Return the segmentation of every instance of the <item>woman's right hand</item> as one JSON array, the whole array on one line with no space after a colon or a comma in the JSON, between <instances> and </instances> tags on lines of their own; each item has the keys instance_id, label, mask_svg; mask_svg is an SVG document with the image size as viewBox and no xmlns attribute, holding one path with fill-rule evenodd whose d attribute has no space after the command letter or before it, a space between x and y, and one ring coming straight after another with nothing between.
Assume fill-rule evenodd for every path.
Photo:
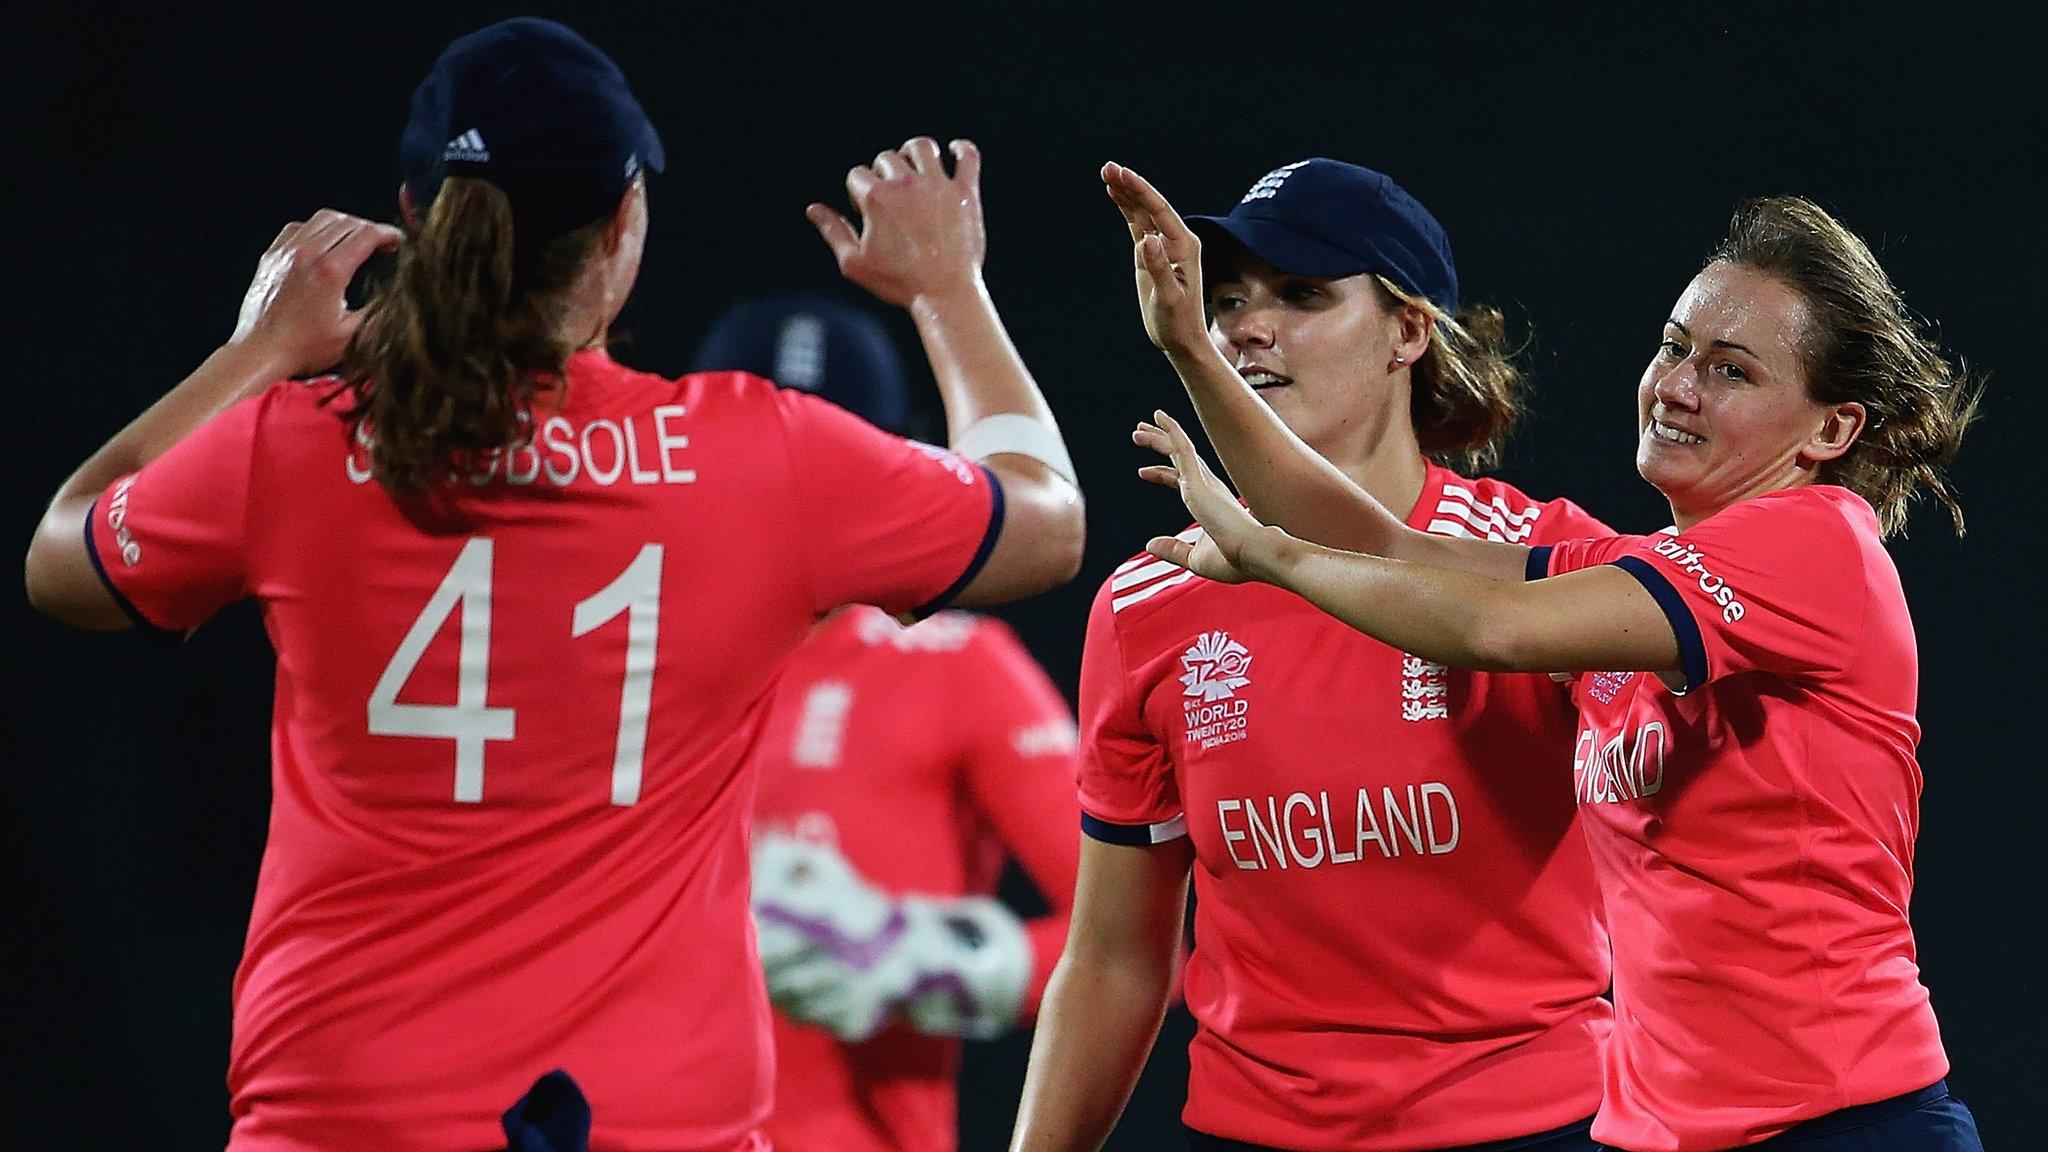
<instances>
[{"instance_id":1,"label":"woman's right hand","mask_svg":"<svg viewBox=\"0 0 2048 1152\"><path fill-rule=\"evenodd\" d=\"M1126 221L1134 248L1134 262L1138 299L1148 338L1171 356L1202 348L1209 340L1201 274L1201 242L1167 200L1143 176L1112 161L1100 171L1107 191Z\"/></svg>"},{"instance_id":2,"label":"woman's right hand","mask_svg":"<svg viewBox=\"0 0 2048 1152\"><path fill-rule=\"evenodd\" d=\"M348 308L345 291L352 278L375 251L397 248L403 236L397 228L325 208L306 221L286 224L263 255L240 307L237 324L227 346L261 357L270 370L271 379L311 376L339 364L362 319L361 311Z\"/></svg>"}]
</instances>

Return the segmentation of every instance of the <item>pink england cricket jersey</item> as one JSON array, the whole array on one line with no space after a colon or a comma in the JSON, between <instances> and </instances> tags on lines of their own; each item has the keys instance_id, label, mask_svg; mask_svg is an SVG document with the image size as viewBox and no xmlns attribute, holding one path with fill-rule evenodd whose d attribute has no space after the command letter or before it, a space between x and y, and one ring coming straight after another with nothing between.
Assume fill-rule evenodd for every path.
<instances>
[{"instance_id":1,"label":"pink england cricket jersey","mask_svg":"<svg viewBox=\"0 0 2048 1152\"><path fill-rule=\"evenodd\" d=\"M1076 877L1075 726L1067 704L1010 630L998 621L944 612L907 630L874 608L855 608L824 622L785 666L757 752L760 825L834 844L862 876L887 892L947 897L992 893L1006 854L1020 861L1052 909L1026 925L1035 955L1026 1012L1033 1012L1064 942ZM844 1044L823 1030L775 1016L778 1069L775 1110L766 1128L778 1152L950 1152L957 1147L957 1081L961 1043L894 1025L864 1044Z\"/></svg>"},{"instance_id":2,"label":"pink england cricket jersey","mask_svg":"<svg viewBox=\"0 0 2048 1152\"><path fill-rule=\"evenodd\" d=\"M1907 918L1921 778L1916 756L1917 649L1905 599L1870 506L1846 488L1818 485L1750 498L1682 532L1575 542L1531 555L1532 574L1558 575L1609 562L1631 573L1657 598L1679 638L1688 692L1674 695L1653 673L1586 673L1573 691L1582 716L1575 760L1576 791L1614 935L1616 1022L1596 1139L1639 1152L1698 1152L1754 1143L1814 1116L1920 1089L1948 1071Z\"/></svg>"},{"instance_id":3,"label":"pink england cricket jersey","mask_svg":"<svg viewBox=\"0 0 2048 1152\"><path fill-rule=\"evenodd\" d=\"M1195 847L1196 941L1184 983L1197 1022L1185 1122L1213 1136L1310 1152L1369 1152L1455 1146L1527 1135L1584 1120L1598 1105L1600 1049L1609 1027L1607 947L1591 868L1567 788L1574 714L1564 688L1541 676L1470 674L1407 655L1352 630L1296 596L1266 585L1216 585L1144 555L1121 566L1098 594L1090 622L1081 687L1083 828L1100 840L1141 844L1189 834ZM1409 525L1433 532L1533 544L1606 532L1569 501L1536 502L1497 480L1468 480L1433 465Z\"/></svg>"},{"instance_id":4,"label":"pink england cricket jersey","mask_svg":"<svg viewBox=\"0 0 2048 1152\"><path fill-rule=\"evenodd\" d=\"M499 1115L549 1068L568 1069L593 1103L597 1151L758 1148L770 1092L769 1014L749 931L746 823L754 791L743 761L757 735L776 668L825 610L860 600L900 613L945 599L987 554L1001 518L989 475L957 457L886 436L818 400L734 372L660 379L587 351L571 360L566 398L537 412L538 436L410 516L372 481L325 382L280 384L218 416L148 468L116 482L97 504L89 531L103 575L143 622L186 631L232 600L255 598L276 651L273 820L234 998L232 1150L500 1146Z\"/></svg>"}]
</instances>

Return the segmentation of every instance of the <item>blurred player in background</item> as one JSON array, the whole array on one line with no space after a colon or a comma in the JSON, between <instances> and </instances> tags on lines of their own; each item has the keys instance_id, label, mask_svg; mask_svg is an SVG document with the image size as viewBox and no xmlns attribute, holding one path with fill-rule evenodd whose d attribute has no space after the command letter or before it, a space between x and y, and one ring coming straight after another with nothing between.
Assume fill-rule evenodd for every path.
<instances>
[{"instance_id":1,"label":"blurred player in background","mask_svg":"<svg viewBox=\"0 0 2048 1152\"><path fill-rule=\"evenodd\" d=\"M28 592L40 609L81 627L186 634L231 600L256 599L276 651L273 820L234 996L233 1150L481 1148L504 1143L499 1114L549 1068L567 1069L588 1094L596 1150L758 1150L769 1103L770 1025L748 911L749 756L777 668L823 614L857 601L904 613L1001 600L1056 586L1079 564L1082 512L1055 426L982 288L977 152L956 141L952 175L933 141L918 138L847 175L862 231L820 204L810 211L847 276L914 315L932 358L957 454L904 442L814 398L736 372L665 379L612 361L606 337L636 278L663 145L611 59L558 23L514 19L454 41L416 91L402 146L404 231L328 211L286 227L263 259L229 343L86 462L55 496L27 558ZM397 267L361 314L346 309L343 288L372 250L390 247ZM339 377L295 381L339 362Z\"/></svg>"},{"instance_id":2,"label":"blurred player in background","mask_svg":"<svg viewBox=\"0 0 2048 1152\"><path fill-rule=\"evenodd\" d=\"M1081 673L1083 865L1073 933L1046 1000L1014 1146L1022 1152L1093 1152L1110 1132L1156 1037L1171 981L1190 869L1197 901L1184 995L1195 1020L1185 1118L1194 1149L1392 1152L1470 1147L1586 1152L1610 1017L1608 960L1594 880L1568 791L1573 715L1567 692L1543 676L1468 674L1362 636L1280 589L1208 582L1146 554L1122 564L1097 593ZM1330 466L1381 497L1418 533L1541 543L1603 533L1604 527L1568 500L1541 501L1473 472L1492 465L1521 413L1523 380L1511 361L1499 311L1465 306L1446 234L1430 212L1381 172L1317 158L1263 176L1228 216L1207 219L1207 343ZM1105 175L1137 241L1153 226L1116 169Z\"/></svg>"},{"instance_id":3,"label":"blurred player in background","mask_svg":"<svg viewBox=\"0 0 2048 1152\"><path fill-rule=\"evenodd\" d=\"M1078 853L1073 792L1075 726L1066 702L1007 626L991 619L947 611L907 629L878 608L861 606L828 615L785 665L753 763L758 768L753 901L769 994L776 1007L777 1093L767 1133L782 1152L952 1152L957 1142L959 1038L989 1039L1034 1012L1066 935ZM881 323L858 308L815 297L778 297L744 302L718 321L696 359L698 371L744 370L814 394L892 432L909 431L908 389L902 362ZM1027 922L991 897L1006 856L1020 861L1051 909Z\"/></svg>"},{"instance_id":4,"label":"blurred player in background","mask_svg":"<svg viewBox=\"0 0 2048 1152\"><path fill-rule=\"evenodd\" d=\"M1253 580L1300 594L1361 632L1452 667L1570 673L1579 717L1574 788L1612 931L1616 1022L1594 1136L1627 1152L1701 1152L1747 1146L1815 1152L1982 1152L1973 1117L1946 1087L1948 1066L1908 920L1920 790L1917 651L1912 620L1884 537L1903 528L1910 499L1928 493L1963 525L1943 475L1976 411L1976 389L1917 320L1864 242L1813 203L1793 196L1750 201L1674 306L1636 390L1638 472L1669 500L1674 526L1656 534L1558 542L1452 539L1413 531L1373 493L1328 467L1260 402L1203 339L1201 240L1148 185L1132 183L1149 216L1140 254L1149 287L1146 325L1196 396L1215 443L1268 527L1246 514L1164 413L1137 438L1173 460L1145 475L1178 486L1207 535L1152 541L1150 552L1221 582Z\"/></svg>"}]
</instances>

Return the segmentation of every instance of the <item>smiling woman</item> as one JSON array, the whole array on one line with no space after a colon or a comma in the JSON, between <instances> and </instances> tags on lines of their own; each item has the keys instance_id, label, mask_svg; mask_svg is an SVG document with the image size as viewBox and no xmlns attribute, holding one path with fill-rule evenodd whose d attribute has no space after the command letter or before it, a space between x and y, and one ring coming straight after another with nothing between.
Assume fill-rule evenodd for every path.
<instances>
[{"instance_id":1,"label":"smiling woman","mask_svg":"<svg viewBox=\"0 0 2048 1152\"><path fill-rule=\"evenodd\" d=\"M1178 486L1206 533L1153 540L1151 553L1215 581L1266 581L1300 595L1370 636L1451 667L1571 673L1579 716L1574 788L1612 934L1616 1018L1594 1138L1629 1152L1699 1152L1796 1140L1802 1152L1982 1149L1969 1111L1946 1092L1947 1063L1907 920L1920 787L1917 654L1912 621L1883 537L1902 526L1909 497L1926 489L1962 520L1941 475L1975 413L1977 393L1922 330L1863 242L1809 201L1784 198L1745 203L1725 240L1681 297L1639 385L1638 470L1668 498L1676 526L1663 532L1529 547L1418 534L1256 412L1243 380L1211 357L1176 357L1184 381L1236 426L1210 431L1224 457L1287 463L1239 470L1264 527L1216 479L1179 426L1161 412L1136 438L1173 458L1147 477ZM1280 516L1308 506L1372 556L1305 543ZM1293 492L1276 490L1275 474L1299 480Z\"/></svg>"},{"instance_id":2,"label":"smiling woman","mask_svg":"<svg viewBox=\"0 0 2048 1152\"><path fill-rule=\"evenodd\" d=\"M1841 413L1829 432L1846 443L1839 453L1814 461L1814 480L1852 489L1873 506L1887 535L1904 530L1908 505L1917 494L1925 494L1945 507L1960 535L1964 515L1944 476L1977 412L1981 390L1920 326L1866 244L1814 204L1797 197L1773 197L1744 203L1707 269L1748 275L1757 292L1792 293L1798 306L1781 299L1759 311L1805 321L1789 340L1811 401Z\"/></svg>"}]
</instances>

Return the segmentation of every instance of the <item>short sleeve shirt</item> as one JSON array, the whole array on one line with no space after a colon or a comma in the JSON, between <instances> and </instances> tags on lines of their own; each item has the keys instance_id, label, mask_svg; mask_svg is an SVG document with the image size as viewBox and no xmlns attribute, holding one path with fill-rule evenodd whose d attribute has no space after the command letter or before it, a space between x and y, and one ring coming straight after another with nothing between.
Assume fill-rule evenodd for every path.
<instances>
[{"instance_id":1,"label":"short sleeve shirt","mask_svg":"<svg viewBox=\"0 0 2048 1152\"><path fill-rule=\"evenodd\" d=\"M281 384L228 410L101 497L90 520L91 547L110 587L140 622L174 633L195 627L228 601L255 598L276 651L272 826L234 996L232 1149L496 1145L499 1114L548 1068L569 1069L595 1105L597 1141L619 1149L734 1149L766 1116L771 1083L768 1013L748 934L745 826L752 791L743 761L757 735L776 668L825 609L858 600L898 613L933 608L963 586L994 545L1001 496L987 472L953 455L887 436L816 400L733 372L662 379L588 351L573 358L560 401L536 412L532 442L486 460L432 499L398 503L375 484L331 382Z\"/></svg>"},{"instance_id":2,"label":"short sleeve shirt","mask_svg":"<svg viewBox=\"0 0 2048 1152\"><path fill-rule=\"evenodd\" d=\"M1144 555L1123 564L1100 589L1091 613L1081 683L1083 829L1100 840L1141 846L1188 835L1195 846L1195 944L1184 986L1199 1029L1191 1048L1186 1123L1209 1136L1307 1152L1401 1152L1517 1138L1584 1120L1598 1105L1597 1064L1609 1024L1607 947L1592 874L1567 790L1574 715L1564 688L1541 676L1465 673L1404 653L1354 631L1294 595L1266 585L1221 586ZM1409 526L1433 532L1532 545L1607 531L1569 501L1538 502L1500 481L1468 479L1432 465Z\"/></svg>"},{"instance_id":3,"label":"short sleeve shirt","mask_svg":"<svg viewBox=\"0 0 2048 1152\"><path fill-rule=\"evenodd\" d=\"M1914 1091L1940 1078L1948 1067L1918 968L1908 913L1921 776L1916 754L1917 651L1903 593L1869 505L1846 489L1820 484L1749 499L1681 532L1562 543L1531 558L1534 574L1560 575L1604 563L1624 568L1656 598L1679 639L1686 692L1679 694L1650 673L1606 672L1578 676L1575 787L1615 940L1616 1036L1608 1051L1605 1102L1594 1138L1643 1152L1700 1152L1756 1142L1817 1115Z\"/></svg>"}]
</instances>

